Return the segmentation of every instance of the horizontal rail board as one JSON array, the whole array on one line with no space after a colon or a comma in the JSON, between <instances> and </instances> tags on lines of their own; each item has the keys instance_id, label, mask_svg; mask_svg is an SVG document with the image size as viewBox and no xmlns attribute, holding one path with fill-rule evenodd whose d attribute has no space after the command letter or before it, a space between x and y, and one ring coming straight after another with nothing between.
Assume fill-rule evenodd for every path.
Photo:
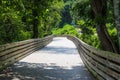
<instances>
[{"instance_id":1,"label":"horizontal rail board","mask_svg":"<svg viewBox=\"0 0 120 80\"><path fill-rule=\"evenodd\" d=\"M120 55L118 55L118 54L105 51L98 50L82 42L82 46L83 46L87 49L94 53L95 54L108 59L109 60L113 61L119 64L120 64Z\"/></svg>"},{"instance_id":2,"label":"horizontal rail board","mask_svg":"<svg viewBox=\"0 0 120 80\"><path fill-rule=\"evenodd\" d=\"M3 61L2 60L2 64L9 62L10 62L14 61L17 57L21 56L30 52L36 50L34 47L35 47L37 46L33 46L33 48L28 50L20 54L14 56Z\"/></svg>"},{"instance_id":3,"label":"horizontal rail board","mask_svg":"<svg viewBox=\"0 0 120 80\"><path fill-rule=\"evenodd\" d=\"M9 44L1 45L0 46L1 47L0 52L0 70L2 70L8 66L20 60L33 52L38 50L38 49L42 48L52 41L54 37L53 35L40 39L33 39L22 41Z\"/></svg>"},{"instance_id":4,"label":"horizontal rail board","mask_svg":"<svg viewBox=\"0 0 120 80\"><path fill-rule=\"evenodd\" d=\"M82 50L84 50L87 54L98 62L104 65L105 65L110 68L120 73L120 66L112 62L111 62L108 60L101 58L100 57L95 55L91 52L88 52L84 49L86 48L82 48ZM103 64L103 62L104 62L104 63Z\"/></svg>"},{"instance_id":5,"label":"horizontal rail board","mask_svg":"<svg viewBox=\"0 0 120 80\"><path fill-rule=\"evenodd\" d=\"M93 69L86 63L82 57L82 54L81 57L83 61L83 62L91 73L99 80L107 80L101 76Z\"/></svg>"},{"instance_id":6,"label":"horizontal rail board","mask_svg":"<svg viewBox=\"0 0 120 80\"><path fill-rule=\"evenodd\" d=\"M67 35L66 37L75 43L76 47L77 47L78 51L80 54L81 58L86 66L90 71L91 72L92 72L95 77L97 77L98 80L120 80L120 55L118 54L105 51L99 50L87 44L75 37Z\"/></svg>"},{"instance_id":7,"label":"horizontal rail board","mask_svg":"<svg viewBox=\"0 0 120 80\"><path fill-rule=\"evenodd\" d=\"M86 63L87 64L94 70L97 72L100 72L98 74L104 77L105 78L107 79L105 80L115 80L115 79L106 74L102 71L99 69L98 69L96 64L93 65L90 61L89 62L83 54L81 54L81 55L83 59ZM82 51L82 53L83 53L83 52Z\"/></svg>"},{"instance_id":8,"label":"horizontal rail board","mask_svg":"<svg viewBox=\"0 0 120 80\"><path fill-rule=\"evenodd\" d=\"M0 56L3 56L7 54L15 51L18 50L28 47L37 43L39 42L32 42L30 43L29 43L25 45L20 46L6 50L0 53L2 54Z\"/></svg>"},{"instance_id":9,"label":"horizontal rail board","mask_svg":"<svg viewBox=\"0 0 120 80\"><path fill-rule=\"evenodd\" d=\"M85 58L90 62L95 65L95 66L106 74L108 74L110 76L114 77L116 79L120 78L120 74L116 72L113 70L112 70L109 68L99 63L90 57L86 54L84 54Z\"/></svg>"},{"instance_id":10,"label":"horizontal rail board","mask_svg":"<svg viewBox=\"0 0 120 80\"><path fill-rule=\"evenodd\" d=\"M48 42L48 39L55 37L53 36L49 36L44 38L38 39L31 39L23 41L11 43L10 44L0 45L0 52L2 52L4 50L10 49L11 48L23 45L33 42L35 42L39 40L42 42L47 40Z\"/></svg>"},{"instance_id":11,"label":"horizontal rail board","mask_svg":"<svg viewBox=\"0 0 120 80\"><path fill-rule=\"evenodd\" d=\"M13 48L9 49L0 53L2 54L0 56L8 55L8 54L13 53L18 50L28 47L32 45L36 45L35 44L39 46L40 45L44 45L48 44L49 42L48 40L48 43L47 43L44 41L45 42L38 41L36 42L34 42L24 45ZM39 43L41 44L38 44ZM0 57L0 58L1 58L2 57Z\"/></svg>"},{"instance_id":12,"label":"horizontal rail board","mask_svg":"<svg viewBox=\"0 0 120 80\"><path fill-rule=\"evenodd\" d=\"M16 51L9 54L8 53L8 57L7 55L2 57L0 57L1 62L2 61L9 58L13 57L13 56L21 54L21 53L30 49L31 49L35 48L34 44L32 45L31 45L28 47L26 47L22 49ZM43 45L40 45L40 47L43 47Z\"/></svg>"}]
</instances>

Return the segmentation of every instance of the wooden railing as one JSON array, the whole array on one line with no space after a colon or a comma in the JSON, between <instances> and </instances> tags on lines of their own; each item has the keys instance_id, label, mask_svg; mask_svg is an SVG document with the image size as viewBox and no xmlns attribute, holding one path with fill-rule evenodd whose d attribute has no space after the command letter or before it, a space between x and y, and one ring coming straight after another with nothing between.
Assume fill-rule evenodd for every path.
<instances>
[{"instance_id":1,"label":"wooden railing","mask_svg":"<svg viewBox=\"0 0 120 80\"><path fill-rule=\"evenodd\" d=\"M37 39L33 39L22 41L9 44L1 45L0 48L0 69L1 71L4 67L5 68L10 65L17 61L18 61L30 54L45 46L52 41L52 40L54 36L52 35L53 36L44 37L46 38Z\"/></svg>"},{"instance_id":2,"label":"wooden railing","mask_svg":"<svg viewBox=\"0 0 120 80\"><path fill-rule=\"evenodd\" d=\"M74 42L77 47L78 51L79 52L82 59L84 63L89 70L91 72L92 72L95 77L100 80L120 80L120 55L118 54L109 52L96 49L93 47L87 44L75 37L71 36L65 35L66 37ZM50 36L40 39L32 39L19 42L11 43L12 44L1 45L0 48L0 70L1 70L6 67L15 62L18 61L23 58L35 51L36 51L41 48L45 46L52 41L52 40L54 36Z\"/></svg>"},{"instance_id":3,"label":"wooden railing","mask_svg":"<svg viewBox=\"0 0 120 80\"><path fill-rule=\"evenodd\" d=\"M73 41L77 47L78 51L79 52L82 59L84 63L89 70L91 72L92 72L95 77L99 80L120 80L120 55L118 54L105 51L99 50L87 44L75 37L71 36L67 36L67 38Z\"/></svg>"}]
</instances>

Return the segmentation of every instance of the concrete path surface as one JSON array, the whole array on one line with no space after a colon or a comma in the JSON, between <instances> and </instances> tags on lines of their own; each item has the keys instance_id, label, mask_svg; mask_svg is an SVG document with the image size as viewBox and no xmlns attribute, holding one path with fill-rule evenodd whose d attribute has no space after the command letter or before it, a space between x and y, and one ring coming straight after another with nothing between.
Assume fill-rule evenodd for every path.
<instances>
[{"instance_id":1,"label":"concrete path surface","mask_svg":"<svg viewBox=\"0 0 120 80\"><path fill-rule=\"evenodd\" d=\"M52 42L48 45L42 49L33 53L25 58L14 64L13 66L9 67L4 71L0 73L0 80L96 80L93 77L85 67L85 66L82 61L79 55L73 42L64 37L58 37L54 38L53 42Z\"/></svg>"}]
</instances>

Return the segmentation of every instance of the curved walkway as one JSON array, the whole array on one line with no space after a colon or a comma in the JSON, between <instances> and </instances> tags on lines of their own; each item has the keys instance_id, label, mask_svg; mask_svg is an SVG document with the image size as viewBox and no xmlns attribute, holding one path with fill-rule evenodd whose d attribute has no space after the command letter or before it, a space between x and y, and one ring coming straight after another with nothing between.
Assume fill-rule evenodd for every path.
<instances>
[{"instance_id":1,"label":"curved walkway","mask_svg":"<svg viewBox=\"0 0 120 80\"><path fill-rule=\"evenodd\" d=\"M58 38L54 38L53 42L52 42L48 45L42 49L38 51L37 51L23 59L7 69L2 73L0 75L0 80L95 80L85 67L78 53L74 44L69 40L63 37L56 37Z\"/></svg>"}]
</instances>

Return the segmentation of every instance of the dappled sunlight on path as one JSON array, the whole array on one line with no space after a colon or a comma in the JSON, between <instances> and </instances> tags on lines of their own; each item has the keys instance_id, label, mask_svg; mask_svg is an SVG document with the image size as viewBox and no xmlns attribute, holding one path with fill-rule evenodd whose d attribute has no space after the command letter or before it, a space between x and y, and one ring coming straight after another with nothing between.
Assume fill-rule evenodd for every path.
<instances>
[{"instance_id":1,"label":"dappled sunlight on path","mask_svg":"<svg viewBox=\"0 0 120 80\"><path fill-rule=\"evenodd\" d=\"M58 38L54 38L53 42L52 42L44 48L38 51L37 51L23 59L16 63L12 66L7 69L1 73L0 80L94 80L94 78L92 76L85 67L77 51L75 46L72 42L65 38L57 37Z\"/></svg>"}]
</instances>

